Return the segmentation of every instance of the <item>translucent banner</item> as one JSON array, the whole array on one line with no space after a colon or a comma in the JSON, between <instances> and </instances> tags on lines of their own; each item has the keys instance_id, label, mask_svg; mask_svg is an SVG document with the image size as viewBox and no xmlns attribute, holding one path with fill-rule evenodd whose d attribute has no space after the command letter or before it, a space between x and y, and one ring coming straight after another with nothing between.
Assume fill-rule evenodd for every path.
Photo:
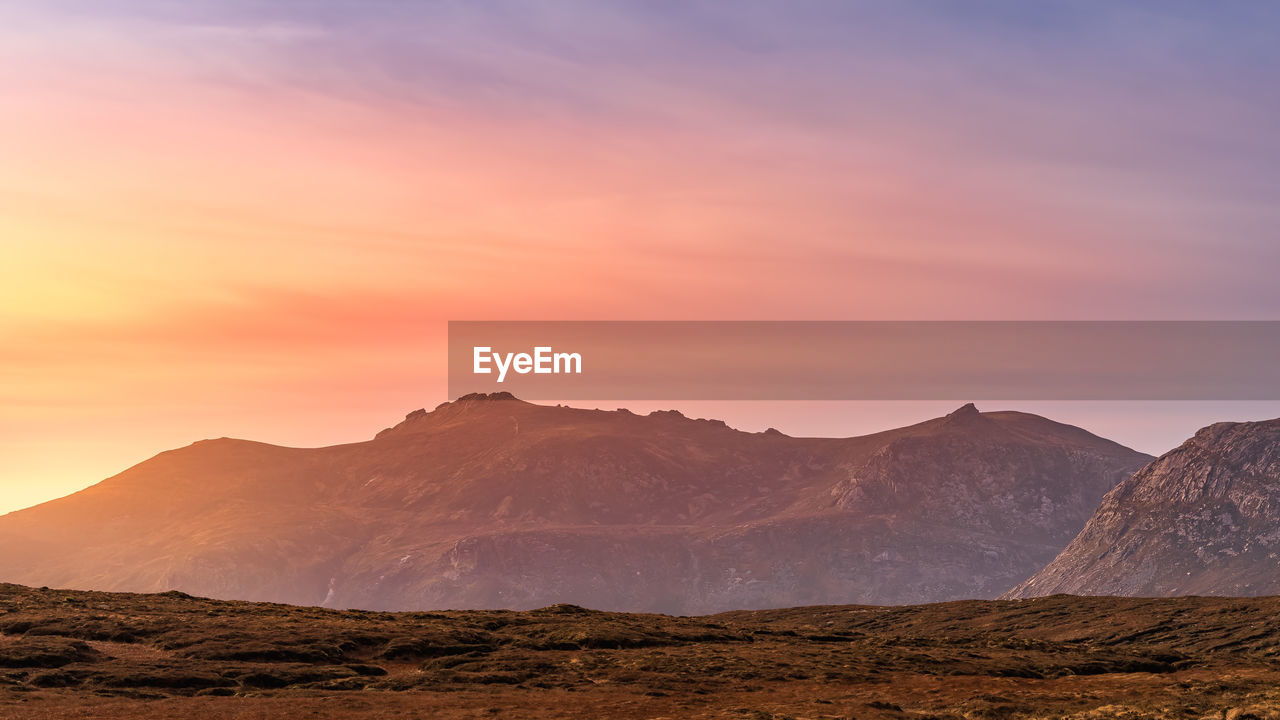
<instances>
[{"instance_id":1,"label":"translucent banner","mask_svg":"<svg viewBox=\"0 0 1280 720\"><path fill-rule=\"evenodd\" d=\"M454 321L449 323L449 394L455 398L468 393L506 391L528 400L1226 400L1280 400L1280 322L1272 321L884 321L535 321Z\"/></svg>"}]
</instances>

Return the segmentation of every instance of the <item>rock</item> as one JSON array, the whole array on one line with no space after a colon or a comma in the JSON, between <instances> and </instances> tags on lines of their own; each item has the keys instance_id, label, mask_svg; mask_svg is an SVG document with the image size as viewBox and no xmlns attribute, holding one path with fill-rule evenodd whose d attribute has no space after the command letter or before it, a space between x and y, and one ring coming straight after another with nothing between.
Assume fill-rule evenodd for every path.
<instances>
[{"instance_id":1,"label":"rock","mask_svg":"<svg viewBox=\"0 0 1280 720\"><path fill-rule=\"evenodd\" d=\"M1180 447L1159 458L1110 492L1078 537L1051 564L1009 593L1009 597L1029 597L1058 593L1151 596L1192 595L1266 595L1280 593L1280 419L1261 422L1218 423L1202 429Z\"/></svg>"}]
</instances>

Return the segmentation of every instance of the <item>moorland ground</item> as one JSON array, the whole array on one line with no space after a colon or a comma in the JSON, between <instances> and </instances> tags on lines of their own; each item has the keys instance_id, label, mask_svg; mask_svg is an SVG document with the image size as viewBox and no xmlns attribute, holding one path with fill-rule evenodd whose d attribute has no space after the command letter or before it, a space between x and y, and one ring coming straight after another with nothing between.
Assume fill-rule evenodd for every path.
<instances>
[{"instance_id":1,"label":"moorland ground","mask_svg":"<svg viewBox=\"0 0 1280 720\"><path fill-rule=\"evenodd\" d=\"M0 584L0 718L740 718L1224 718L1228 720L1280 717L1280 598L1119 599L1061 596L1019 601L971 601L900 607L843 606L733 612L701 617L608 613L561 605L532 611L363 612L201 599L175 593L144 595L52 590Z\"/></svg>"}]
</instances>

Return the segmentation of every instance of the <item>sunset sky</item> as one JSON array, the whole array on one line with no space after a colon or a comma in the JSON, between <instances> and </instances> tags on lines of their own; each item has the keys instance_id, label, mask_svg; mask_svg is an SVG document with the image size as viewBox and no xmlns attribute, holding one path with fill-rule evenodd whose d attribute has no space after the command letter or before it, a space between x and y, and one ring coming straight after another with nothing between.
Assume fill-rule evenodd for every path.
<instances>
[{"instance_id":1,"label":"sunset sky","mask_svg":"<svg viewBox=\"0 0 1280 720\"><path fill-rule=\"evenodd\" d=\"M365 2L27 0L0 5L0 491L0 513L92 484L161 450L224 434L303 446L362 440L416 408L445 401L444 323L456 319L1280 319L1280 42L1280 5L1272 2L593 2ZM1154 453L1213 421L1280 416L1280 404L1018 404ZM945 413L948 403L681 404L687 414L714 414L742 428L846 436Z\"/></svg>"}]
</instances>

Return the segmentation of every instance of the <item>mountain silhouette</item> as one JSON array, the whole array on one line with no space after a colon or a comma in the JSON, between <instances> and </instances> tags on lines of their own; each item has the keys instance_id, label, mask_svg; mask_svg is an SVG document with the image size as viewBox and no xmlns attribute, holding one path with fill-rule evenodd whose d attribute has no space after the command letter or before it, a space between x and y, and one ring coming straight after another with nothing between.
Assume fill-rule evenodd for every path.
<instances>
[{"instance_id":1,"label":"mountain silhouette","mask_svg":"<svg viewBox=\"0 0 1280 720\"><path fill-rule=\"evenodd\" d=\"M792 438L775 430L751 434L670 411L638 414L536 405L499 393L470 395L409 416L369 441L308 450L223 438L167 451L81 492L0 518L0 580L30 585L125 591L182 591L210 597L373 609L528 608L566 602L594 608L692 614L731 609L843 603L893 604L994 597L1047 564L1077 534L1105 493L1151 458L1075 427L1020 412L980 412L970 404L943 418L860 438Z\"/></svg>"}]
</instances>

